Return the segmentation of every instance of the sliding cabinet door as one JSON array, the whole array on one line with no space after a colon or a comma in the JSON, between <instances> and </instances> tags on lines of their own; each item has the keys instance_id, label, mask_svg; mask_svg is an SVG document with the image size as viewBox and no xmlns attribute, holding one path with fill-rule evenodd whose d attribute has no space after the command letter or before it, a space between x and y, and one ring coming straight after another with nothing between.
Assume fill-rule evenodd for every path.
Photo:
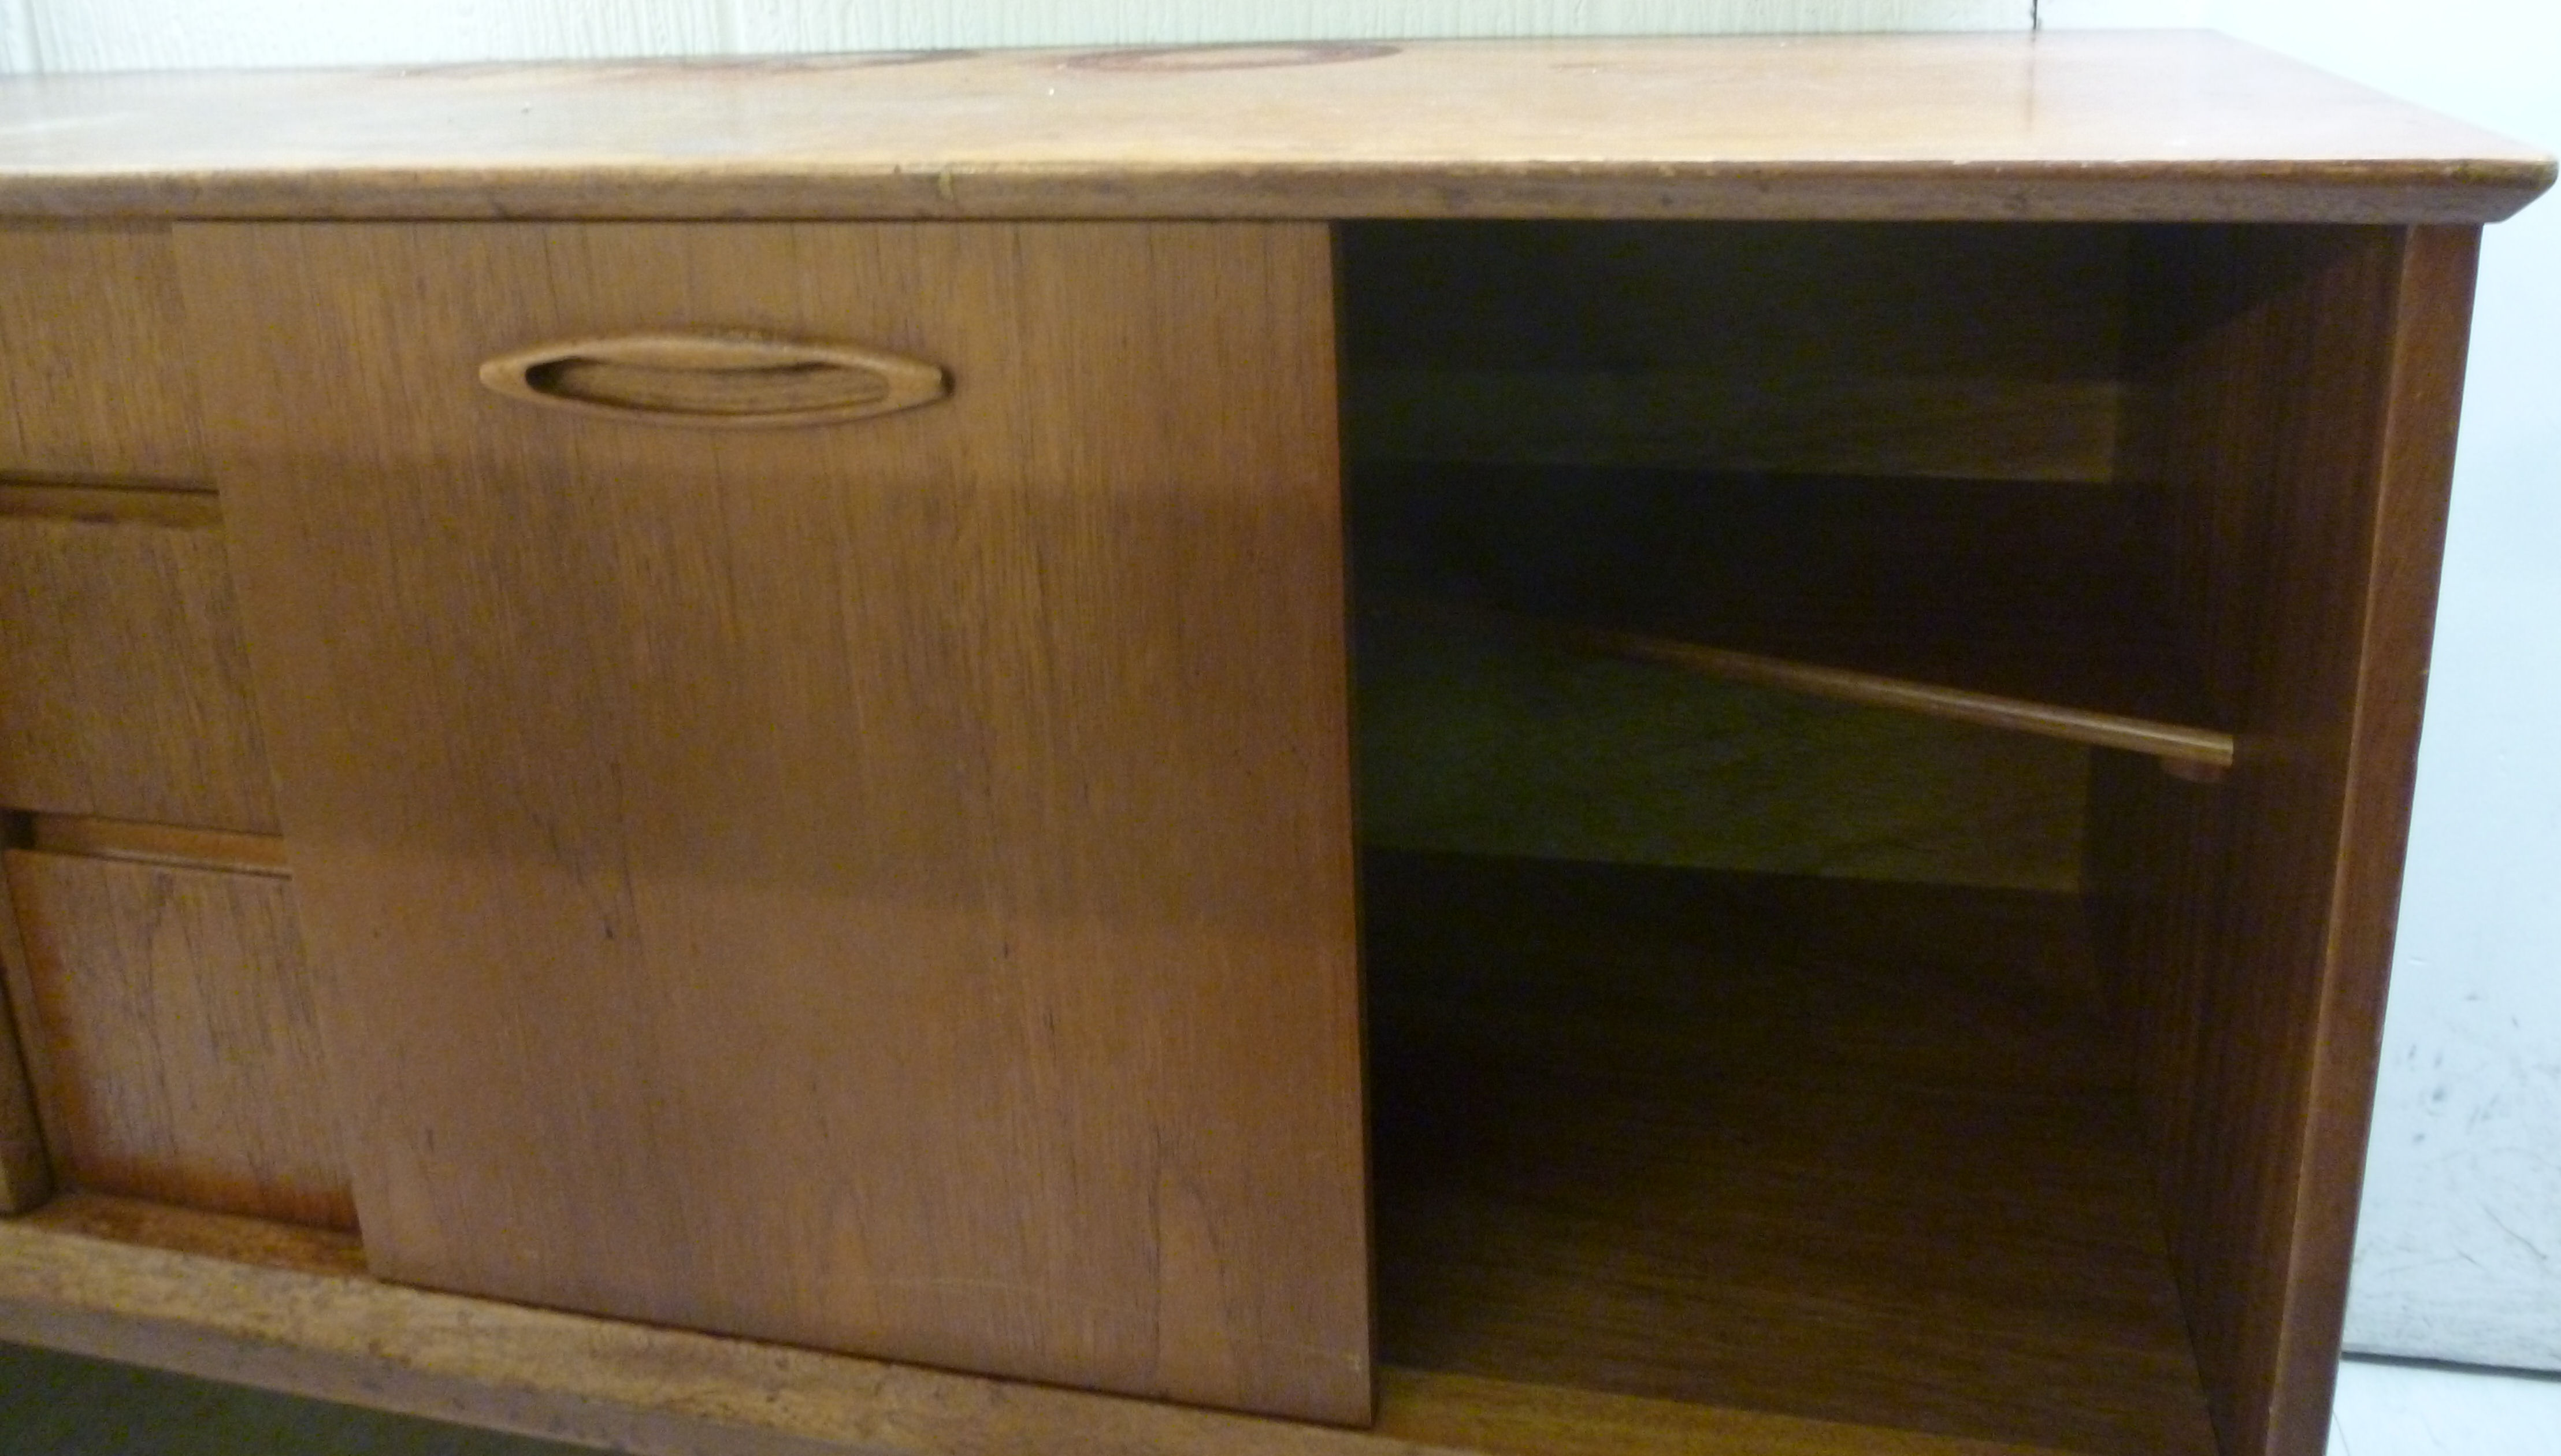
<instances>
[{"instance_id":1,"label":"sliding cabinet door","mask_svg":"<svg viewBox=\"0 0 2561 1456\"><path fill-rule=\"evenodd\" d=\"M1367 1277L1329 251L1316 225L211 225L180 230L186 298L328 1050L345 1076L355 1196L369 1257L386 1277L550 1305L978 1371L1312 1417L1359 1421L1369 1410Z\"/></svg>"}]
</instances>

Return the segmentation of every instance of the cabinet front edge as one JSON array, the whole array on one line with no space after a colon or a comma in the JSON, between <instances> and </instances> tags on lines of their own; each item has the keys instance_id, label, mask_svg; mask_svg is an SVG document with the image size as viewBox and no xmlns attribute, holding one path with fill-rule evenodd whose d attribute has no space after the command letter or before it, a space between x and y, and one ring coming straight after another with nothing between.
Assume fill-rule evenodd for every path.
<instances>
[{"instance_id":1,"label":"cabinet front edge","mask_svg":"<svg viewBox=\"0 0 2561 1456\"><path fill-rule=\"evenodd\" d=\"M1552 166L1290 166L1241 170L1126 167L885 167L850 170L750 166L696 172L609 164L578 169L457 167L411 170L318 167L310 170L58 172L0 169L0 219L502 221L506 220L1042 221L1470 219L1598 219L1731 221L2256 222L2305 224L2487 224L2508 218L2552 185L2555 166L2548 160L2252 168L1945 162L1901 165L1663 163L1596 168Z\"/></svg>"}]
</instances>

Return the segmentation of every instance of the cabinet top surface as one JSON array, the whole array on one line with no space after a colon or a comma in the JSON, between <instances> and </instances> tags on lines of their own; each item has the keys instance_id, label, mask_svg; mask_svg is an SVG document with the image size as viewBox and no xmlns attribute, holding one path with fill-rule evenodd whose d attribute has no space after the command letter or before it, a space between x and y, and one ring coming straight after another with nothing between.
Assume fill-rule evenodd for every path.
<instances>
[{"instance_id":1,"label":"cabinet top surface","mask_svg":"<svg viewBox=\"0 0 2561 1456\"><path fill-rule=\"evenodd\" d=\"M0 82L0 215L30 216L453 218L1170 218L1535 217L2487 222L2508 216L2553 181L2550 157L2241 43L2199 31L1244 46L1109 51L964 52L600 65L36 78Z\"/></svg>"}]
</instances>

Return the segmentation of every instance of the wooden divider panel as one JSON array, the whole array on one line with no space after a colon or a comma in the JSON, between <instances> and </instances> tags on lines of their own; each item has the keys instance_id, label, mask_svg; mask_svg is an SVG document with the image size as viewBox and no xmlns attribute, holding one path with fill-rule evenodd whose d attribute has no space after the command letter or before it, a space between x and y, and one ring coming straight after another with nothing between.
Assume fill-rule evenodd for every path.
<instances>
[{"instance_id":1,"label":"wooden divider panel","mask_svg":"<svg viewBox=\"0 0 2561 1456\"><path fill-rule=\"evenodd\" d=\"M1329 242L1320 226L310 226L182 228L181 264L208 378L215 442L333 1055L349 1077L357 1201L373 1267L390 1277L669 1324L1293 1415L1362 1420L1370 1409L1367 1268ZM483 362L553 342L736 329L892 355L948 371L949 399L845 425L708 430L542 408L481 387Z\"/></svg>"}]
</instances>

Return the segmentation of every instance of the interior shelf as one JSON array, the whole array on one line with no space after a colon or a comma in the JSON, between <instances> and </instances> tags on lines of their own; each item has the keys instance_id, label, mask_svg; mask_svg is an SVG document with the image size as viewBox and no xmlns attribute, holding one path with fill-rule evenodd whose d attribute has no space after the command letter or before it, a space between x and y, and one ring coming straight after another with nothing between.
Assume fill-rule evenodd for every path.
<instances>
[{"instance_id":1,"label":"interior shelf","mask_svg":"<svg viewBox=\"0 0 2561 1456\"><path fill-rule=\"evenodd\" d=\"M2125 1052L2105 1029L2075 896L1372 851L1366 869L1382 1362L1404 1369L2111 1456L2184 1456L2214 1449L2157 1219Z\"/></svg>"}]
</instances>

